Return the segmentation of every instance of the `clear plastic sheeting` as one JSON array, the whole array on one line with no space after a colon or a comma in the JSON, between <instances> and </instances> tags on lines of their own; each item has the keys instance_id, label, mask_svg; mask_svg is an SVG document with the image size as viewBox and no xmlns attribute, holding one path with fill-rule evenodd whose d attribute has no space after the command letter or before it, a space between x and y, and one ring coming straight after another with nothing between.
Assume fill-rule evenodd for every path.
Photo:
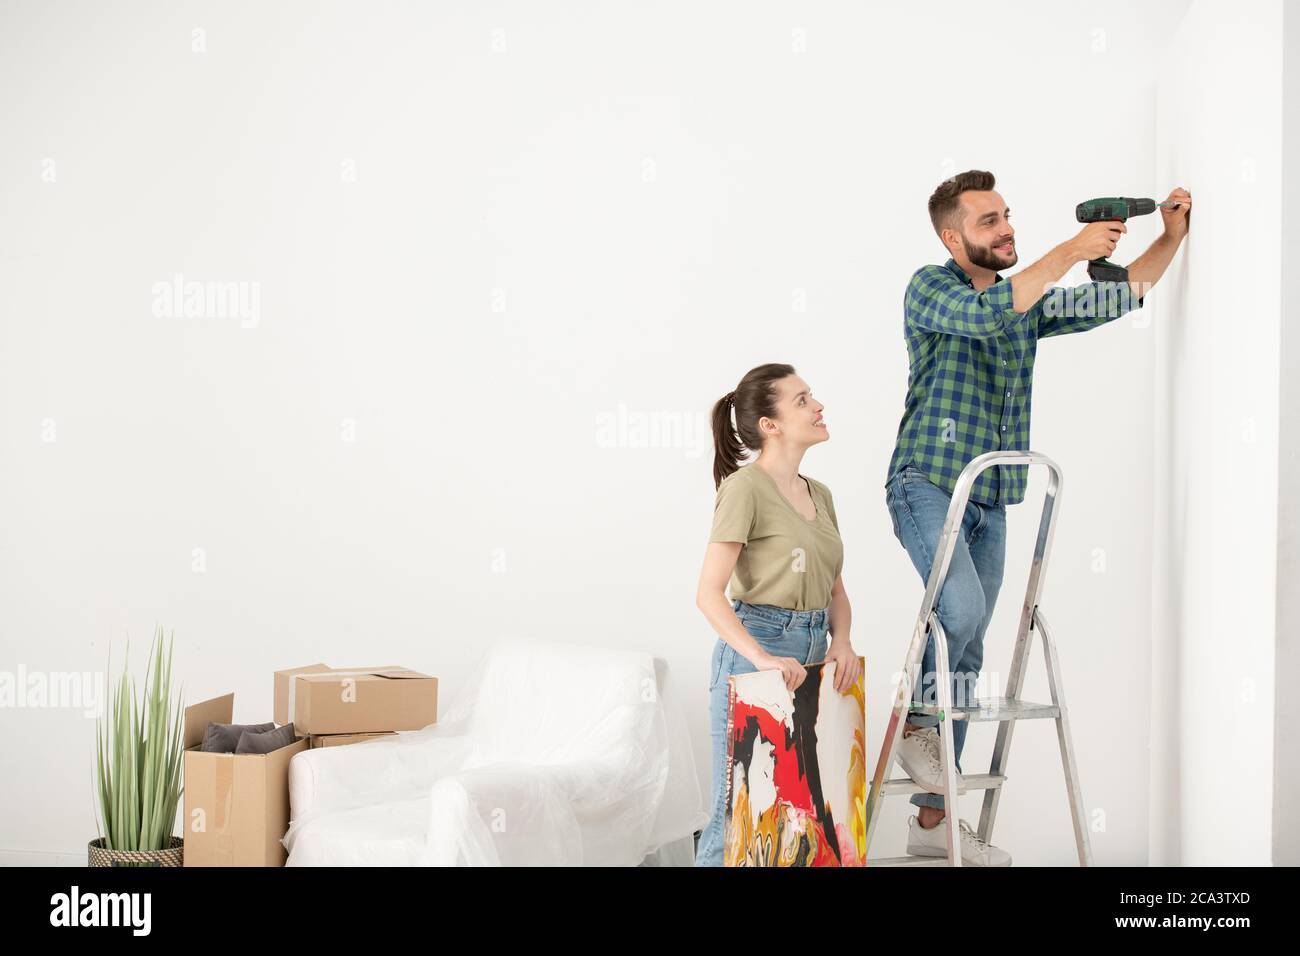
<instances>
[{"instance_id":1,"label":"clear plastic sheeting","mask_svg":"<svg viewBox=\"0 0 1300 956\"><path fill-rule=\"evenodd\" d=\"M674 703L666 663L641 652L575 645L511 640L496 644L479 663L464 692L438 723L390 739L310 750L294 756L290 766L291 823L284 840L290 865L690 865L691 835L707 821L684 720Z\"/></svg>"}]
</instances>

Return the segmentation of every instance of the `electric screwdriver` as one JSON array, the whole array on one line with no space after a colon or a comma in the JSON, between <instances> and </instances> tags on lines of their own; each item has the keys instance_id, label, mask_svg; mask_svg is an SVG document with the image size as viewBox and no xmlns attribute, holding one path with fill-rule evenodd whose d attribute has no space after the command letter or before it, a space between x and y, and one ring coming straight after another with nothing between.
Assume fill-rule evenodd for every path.
<instances>
[{"instance_id":1,"label":"electric screwdriver","mask_svg":"<svg viewBox=\"0 0 1300 956\"><path fill-rule=\"evenodd\" d=\"M1085 223L1116 220L1122 222L1133 216L1150 214L1159 208L1178 205L1176 201L1157 202L1148 198L1107 197L1090 200L1076 206L1076 217L1078 222ZM1128 271L1126 267L1111 263L1105 257L1088 261L1087 273L1092 281L1107 281L1122 282L1127 281Z\"/></svg>"}]
</instances>

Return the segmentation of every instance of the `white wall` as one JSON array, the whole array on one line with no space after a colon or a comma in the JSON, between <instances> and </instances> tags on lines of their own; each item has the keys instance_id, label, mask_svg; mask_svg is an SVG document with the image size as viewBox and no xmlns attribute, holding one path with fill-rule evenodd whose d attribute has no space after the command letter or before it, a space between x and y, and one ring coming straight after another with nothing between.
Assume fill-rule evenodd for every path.
<instances>
[{"instance_id":1,"label":"white wall","mask_svg":"<svg viewBox=\"0 0 1300 956\"><path fill-rule=\"evenodd\" d=\"M1293 318L1284 318L1279 328L1279 357L1278 542L1274 741L1273 836L1273 861L1274 865L1300 866L1300 835L1294 826L1295 810L1300 804L1300 749L1295 747L1288 731L1300 720L1300 700L1291 691L1291 681L1300 670L1300 595L1293 583L1300 579L1300 504L1295 491L1300 488L1300 340ZM1283 110L1282 169L1294 168L1300 157L1300 49L1300 14L1294 6L1283 10L1283 102L1291 108ZM1300 256L1300 193L1293 176L1281 180L1281 261L1294 263ZM1295 317L1299 300L1287 276L1279 275L1281 316Z\"/></svg>"},{"instance_id":2,"label":"white wall","mask_svg":"<svg viewBox=\"0 0 1300 956\"><path fill-rule=\"evenodd\" d=\"M1270 0L1228 4L1194 3L1165 56L1158 86L1157 180L1177 180L1193 194L1192 231L1160 308L1157 377L1156 609L1153 616L1152 793L1166 795L1151 801L1152 863L1167 865L1267 864L1271 861L1274 728L1274 656L1277 573L1278 436L1281 146L1281 4Z\"/></svg>"},{"instance_id":3,"label":"white wall","mask_svg":"<svg viewBox=\"0 0 1300 956\"><path fill-rule=\"evenodd\" d=\"M833 440L809 455L804 470L831 485L847 544L846 581L857 612L855 644L868 659L871 764L922 587L890 529L882 489L907 379L900 300L910 271L946 256L929 228L924 202L940 179L969 167L993 169L1011 206L1025 264L1074 232L1073 205L1094 195L1161 195L1193 169L1154 174L1154 65L1185 3L1008 3L974 18L964 2L885 10L849 4L486 5L142 3L112 15L98 5L15 2L0 13L0 317L0 668L48 672L102 669L109 641L144 647L156 621L177 632L177 668L190 700L235 690L237 720L268 716L272 669L308 661L402 663L438 674L450 696L483 647L503 634L641 647L666 656L684 685L702 786L708 787L707 662L713 635L692 604L713 502L705 416L711 403L759 361L792 361L826 404ZM1146 691L1149 683L1154 329L1144 316L1041 346L1032 444L1065 466L1063 509L1044 601L1060 647L1098 863L1145 864L1148 830ZM0 711L6 773L0 798L0 851L80 854L94 831L90 784L93 724L71 710ZM1073 845L1054 731L1047 723L1019 731L996 837L1023 864L1072 862ZM174 275L260 284L260 321L155 318L151 287ZM1012 515L1007 583L985 654L991 675L1006 668L1042 482ZM697 428L670 447L637 447L634 432L600 427L621 410ZM893 798L880 827L879 852L901 853L907 801ZM1135 258L1159 230L1152 218L1134 221L1118 258ZM989 760L993 727L972 730L965 767ZM1047 699L1037 650L1026 694ZM206 52L191 52L193 29L205 30Z\"/></svg>"}]
</instances>

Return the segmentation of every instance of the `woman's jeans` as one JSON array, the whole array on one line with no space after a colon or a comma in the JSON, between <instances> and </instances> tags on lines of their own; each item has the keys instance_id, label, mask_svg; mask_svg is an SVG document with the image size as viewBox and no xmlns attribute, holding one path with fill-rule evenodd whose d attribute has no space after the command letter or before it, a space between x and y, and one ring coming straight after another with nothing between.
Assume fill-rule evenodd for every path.
<instances>
[{"instance_id":1,"label":"woman's jeans","mask_svg":"<svg viewBox=\"0 0 1300 956\"><path fill-rule=\"evenodd\" d=\"M696 852L695 866L722 866L726 803L725 787L727 756L726 730L729 700L729 675L756 672L755 666L719 637L713 649L710 677L710 713L712 748L712 789L711 816L701 835ZM797 611L765 605L755 605L733 600L732 606L744 627L769 654L778 657L791 657L806 664L818 663L826 658L829 609Z\"/></svg>"},{"instance_id":2,"label":"woman's jeans","mask_svg":"<svg viewBox=\"0 0 1300 956\"><path fill-rule=\"evenodd\" d=\"M1005 552L1005 505L991 506L968 501L936 612L946 634L949 667L952 671L952 704L959 707L973 701L983 658L983 640L995 606L1003 575ZM929 481L920 470L909 464L894 475L886 485L886 499L895 532L924 582L928 579L951 499L947 493ZM925 648L914 699L926 705L937 705L935 649L932 634ZM962 719L952 723L956 770L961 773L960 760L968 722ZM921 792L909 798L913 805L944 808L944 796ZM939 726L939 717L930 715L911 715L907 722L920 726Z\"/></svg>"}]
</instances>

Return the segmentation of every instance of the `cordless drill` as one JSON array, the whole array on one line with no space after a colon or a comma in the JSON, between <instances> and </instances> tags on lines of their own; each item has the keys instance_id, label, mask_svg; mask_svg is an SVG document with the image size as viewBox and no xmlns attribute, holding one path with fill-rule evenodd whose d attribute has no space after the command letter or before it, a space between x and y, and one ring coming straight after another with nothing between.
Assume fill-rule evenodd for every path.
<instances>
[{"instance_id":1,"label":"cordless drill","mask_svg":"<svg viewBox=\"0 0 1300 956\"><path fill-rule=\"evenodd\" d=\"M1085 223L1116 220L1122 222L1131 217L1149 214L1162 207L1176 205L1176 202L1168 201L1159 203L1152 199L1146 198L1107 197L1090 200L1076 206L1076 217L1078 222ZM1105 281L1122 282L1127 281L1128 271L1126 267L1111 263L1105 257L1088 261L1087 274L1094 281Z\"/></svg>"}]
</instances>

